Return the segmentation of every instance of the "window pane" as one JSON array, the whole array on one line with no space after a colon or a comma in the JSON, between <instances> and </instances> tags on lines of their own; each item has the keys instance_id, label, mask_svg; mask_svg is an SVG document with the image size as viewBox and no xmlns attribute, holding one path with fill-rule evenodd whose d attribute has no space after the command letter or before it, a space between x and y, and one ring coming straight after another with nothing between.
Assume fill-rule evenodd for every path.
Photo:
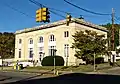
<instances>
[{"instance_id":1,"label":"window pane","mask_svg":"<svg viewBox=\"0 0 120 84\"><path fill-rule=\"evenodd\" d=\"M39 42L42 43L43 43L43 37L40 37Z\"/></svg>"},{"instance_id":2,"label":"window pane","mask_svg":"<svg viewBox=\"0 0 120 84\"><path fill-rule=\"evenodd\" d=\"M65 37L69 37L69 32L67 30L67 36Z\"/></svg>"},{"instance_id":3,"label":"window pane","mask_svg":"<svg viewBox=\"0 0 120 84\"><path fill-rule=\"evenodd\" d=\"M67 31L64 32L64 37L69 37L69 32Z\"/></svg>"},{"instance_id":4,"label":"window pane","mask_svg":"<svg viewBox=\"0 0 120 84\"><path fill-rule=\"evenodd\" d=\"M21 58L21 49L19 49L19 58Z\"/></svg>"},{"instance_id":5,"label":"window pane","mask_svg":"<svg viewBox=\"0 0 120 84\"><path fill-rule=\"evenodd\" d=\"M65 44L64 47L64 55L65 57L69 57L69 44Z\"/></svg>"},{"instance_id":6,"label":"window pane","mask_svg":"<svg viewBox=\"0 0 120 84\"><path fill-rule=\"evenodd\" d=\"M22 39L19 39L19 44L21 44L22 43Z\"/></svg>"},{"instance_id":7,"label":"window pane","mask_svg":"<svg viewBox=\"0 0 120 84\"><path fill-rule=\"evenodd\" d=\"M66 32L64 32L64 37L66 37Z\"/></svg>"},{"instance_id":8,"label":"window pane","mask_svg":"<svg viewBox=\"0 0 120 84\"><path fill-rule=\"evenodd\" d=\"M54 35L50 35L49 41L55 41L55 36Z\"/></svg>"},{"instance_id":9,"label":"window pane","mask_svg":"<svg viewBox=\"0 0 120 84\"><path fill-rule=\"evenodd\" d=\"M33 48L30 48L29 53L30 58L33 58Z\"/></svg>"},{"instance_id":10,"label":"window pane","mask_svg":"<svg viewBox=\"0 0 120 84\"><path fill-rule=\"evenodd\" d=\"M29 43L32 44L33 44L33 40L34 39L30 38Z\"/></svg>"},{"instance_id":11,"label":"window pane","mask_svg":"<svg viewBox=\"0 0 120 84\"><path fill-rule=\"evenodd\" d=\"M53 56L56 55L55 50L56 50L56 46L49 46L49 56Z\"/></svg>"}]
</instances>

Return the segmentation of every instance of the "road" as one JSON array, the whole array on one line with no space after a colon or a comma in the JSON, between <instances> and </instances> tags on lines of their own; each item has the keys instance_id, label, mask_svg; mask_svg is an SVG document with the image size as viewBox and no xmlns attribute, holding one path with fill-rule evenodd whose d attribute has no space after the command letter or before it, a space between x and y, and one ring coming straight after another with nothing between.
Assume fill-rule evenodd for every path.
<instances>
[{"instance_id":1,"label":"road","mask_svg":"<svg viewBox=\"0 0 120 84\"><path fill-rule=\"evenodd\" d=\"M41 76L41 74L30 73L18 72L12 72L0 71L0 84L6 84L7 83L19 81L28 80L40 78L44 78L45 77Z\"/></svg>"},{"instance_id":2,"label":"road","mask_svg":"<svg viewBox=\"0 0 120 84\"><path fill-rule=\"evenodd\" d=\"M108 70L104 72L99 72L99 74L97 73L92 72L90 73L79 73L81 72L77 73L67 73L59 76L53 77L46 77L39 74L31 73L31 74L20 72L0 72L0 84L76 84L80 83L89 84L98 84L96 83L105 84L112 84L119 83L120 81L120 67L115 67L117 68L113 68Z\"/></svg>"}]
</instances>

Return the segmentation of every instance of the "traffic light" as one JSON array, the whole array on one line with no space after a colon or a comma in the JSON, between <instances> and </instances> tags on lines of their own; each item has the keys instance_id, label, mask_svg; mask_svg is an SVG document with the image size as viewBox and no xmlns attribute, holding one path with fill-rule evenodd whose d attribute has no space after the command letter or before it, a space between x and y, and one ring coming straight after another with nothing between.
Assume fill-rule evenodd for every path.
<instances>
[{"instance_id":1,"label":"traffic light","mask_svg":"<svg viewBox=\"0 0 120 84\"><path fill-rule=\"evenodd\" d=\"M48 8L42 8L42 21L45 22L50 22L49 18L50 18L49 14L50 14L48 10Z\"/></svg>"},{"instance_id":2,"label":"traffic light","mask_svg":"<svg viewBox=\"0 0 120 84\"><path fill-rule=\"evenodd\" d=\"M50 22L49 18L50 18L49 14L50 14L48 10L48 8L41 8L37 10L36 13L36 22L45 22L43 23L47 22Z\"/></svg>"},{"instance_id":3,"label":"traffic light","mask_svg":"<svg viewBox=\"0 0 120 84\"><path fill-rule=\"evenodd\" d=\"M36 22L42 22L42 9L38 9L36 12Z\"/></svg>"},{"instance_id":4,"label":"traffic light","mask_svg":"<svg viewBox=\"0 0 120 84\"><path fill-rule=\"evenodd\" d=\"M72 16L69 14L67 14L66 19L66 24L68 27L71 20Z\"/></svg>"}]
</instances>

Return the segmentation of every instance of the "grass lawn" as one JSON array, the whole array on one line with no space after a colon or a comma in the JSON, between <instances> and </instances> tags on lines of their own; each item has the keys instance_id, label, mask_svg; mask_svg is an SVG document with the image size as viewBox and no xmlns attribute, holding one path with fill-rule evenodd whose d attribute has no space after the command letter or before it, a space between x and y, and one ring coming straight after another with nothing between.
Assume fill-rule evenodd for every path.
<instances>
[{"instance_id":1,"label":"grass lawn","mask_svg":"<svg viewBox=\"0 0 120 84\"><path fill-rule=\"evenodd\" d=\"M68 71L81 72L89 72L93 71L93 65L92 65L88 64L90 65L86 65L72 66L56 66L56 70L61 71ZM37 71L41 70L45 71L49 70L49 71L54 69L54 67L52 66L40 66L36 67L28 67L22 70L25 71L23 70L27 70L30 71L28 70L33 71ZM107 70L111 68L113 68L108 64L110 63L103 63L101 64L95 64L97 65L96 70L98 71L102 71ZM3 70L13 70L13 67L3 67ZM116 62L119 66L120 65L120 60ZM114 66L117 67L118 67L118 66ZM0 68L1 68L1 67L0 66Z\"/></svg>"},{"instance_id":2,"label":"grass lawn","mask_svg":"<svg viewBox=\"0 0 120 84\"><path fill-rule=\"evenodd\" d=\"M74 72L78 71L82 72L93 71L93 65L89 65L91 64L87 65L83 65L75 66L56 66L56 70L61 71L76 71ZM24 69L26 70L52 70L55 68L52 66L40 66L38 67L28 67ZM107 69L112 67L107 63L103 63L101 64L95 64L97 65L96 70Z\"/></svg>"}]
</instances>

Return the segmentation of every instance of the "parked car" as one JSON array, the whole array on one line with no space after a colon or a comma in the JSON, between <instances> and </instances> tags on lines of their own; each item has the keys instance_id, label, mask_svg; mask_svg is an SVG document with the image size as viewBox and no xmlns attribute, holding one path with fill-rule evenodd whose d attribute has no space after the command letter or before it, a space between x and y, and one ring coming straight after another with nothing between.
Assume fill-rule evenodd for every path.
<instances>
[{"instance_id":1,"label":"parked car","mask_svg":"<svg viewBox=\"0 0 120 84\"><path fill-rule=\"evenodd\" d=\"M32 68L33 64L32 62L18 62L18 65L21 65L22 63L23 67L26 67L31 66Z\"/></svg>"}]
</instances>

